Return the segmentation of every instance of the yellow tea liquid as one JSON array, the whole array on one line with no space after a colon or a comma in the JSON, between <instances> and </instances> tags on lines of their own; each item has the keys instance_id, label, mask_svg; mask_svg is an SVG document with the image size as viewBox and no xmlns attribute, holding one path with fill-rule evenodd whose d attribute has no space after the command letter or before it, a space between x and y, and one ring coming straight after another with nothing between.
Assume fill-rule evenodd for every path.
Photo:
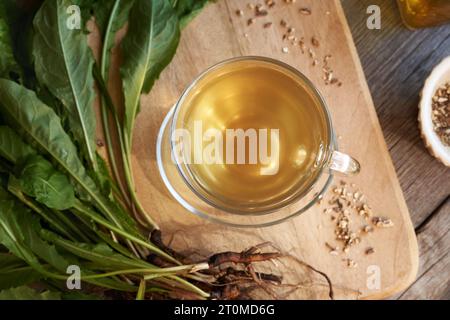
<instances>
[{"instance_id":1,"label":"yellow tea liquid","mask_svg":"<svg viewBox=\"0 0 450 320\"><path fill-rule=\"evenodd\" d=\"M320 100L308 84L292 71L269 62L257 60L242 60L227 63L211 71L198 81L194 88L184 99L176 124L177 128L186 128L192 138L199 132L198 123L201 123L203 133L209 129L219 130L226 139L226 129L257 129L267 129L268 152L278 152L279 157L274 157L270 163L249 163L250 154L249 137L246 141L245 164L230 163L209 164L192 162L188 166L191 178L202 191L203 196L213 202L243 207L252 210L289 200L293 196L306 190L318 175L330 138L326 113L321 106ZM279 141L271 141L270 136L271 129L279 129ZM214 140L201 142L203 149ZM237 137L233 154L237 157ZM222 152L226 154L226 144L224 140ZM278 168L267 175L271 168ZM192 145L191 152L195 151Z\"/></svg>"}]
</instances>

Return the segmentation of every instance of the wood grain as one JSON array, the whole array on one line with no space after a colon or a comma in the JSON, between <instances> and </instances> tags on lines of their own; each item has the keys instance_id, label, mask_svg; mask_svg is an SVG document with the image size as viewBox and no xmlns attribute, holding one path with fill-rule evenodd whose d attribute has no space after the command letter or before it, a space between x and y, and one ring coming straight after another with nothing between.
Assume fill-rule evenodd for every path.
<instances>
[{"instance_id":1,"label":"wood grain","mask_svg":"<svg viewBox=\"0 0 450 320\"><path fill-rule=\"evenodd\" d=\"M342 1L375 104L378 116L403 189L413 222L419 233L423 225L432 226L436 235L448 232L448 224L442 223L442 216L449 215L448 200L450 193L450 171L428 154L420 138L417 126L417 107L419 98L418 93L423 85L424 80L435 65L450 54L450 25L428 29L411 31L405 28L401 21L395 0L342 0ZM443 262L427 263L430 255L439 256L443 240L436 237L426 237L441 242L435 249L436 253L423 244L423 235L419 234L419 241L421 267L418 280L404 295L400 294L395 298L430 298L435 299L448 298L450 272L450 268L440 269ZM366 26L366 8L372 4L380 5L382 16L382 30L369 30ZM448 236L444 248L448 248ZM431 282L431 277L438 280Z\"/></svg>"},{"instance_id":2,"label":"wood grain","mask_svg":"<svg viewBox=\"0 0 450 320\"><path fill-rule=\"evenodd\" d=\"M392 0L342 0L349 23L367 79L384 134L415 226L420 225L441 202L450 195L450 170L437 161L427 152L420 137L417 122L419 94L426 78L434 67L444 58L450 55L450 25L434 28L411 31L402 24L396 2ZM382 26L381 30L369 30L366 25L366 8L374 4L381 6Z\"/></svg>"},{"instance_id":3,"label":"wood grain","mask_svg":"<svg viewBox=\"0 0 450 320\"><path fill-rule=\"evenodd\" d=\"M173 61L163 73L149 96L142 96L140 114L137 120L134 138L133 161L137 192L146 209L155 217L175 248L183 249L202 258L214 252L232 250L237 251L268 240L288 253L327 273L335 286L336 297L341 299L362 298L383 298L405 289L414 280L417 270L417 244L409 214L387 149L358 57L339 1L311 0L302 2L302 6L308 6L314 13L310 16L303 16L298 13L299 5L287 5L281 2L266 18L258 18L258 22L247 28L247 20L236 16L235 10L243 7L243 2L236 0L220 0L215 4L209 5L184 31L178 51ZM390 217L396 225L391 229L382 230L364 239L361 245L347 256L330 256L324 242L334 242L334 225L329 216L322 214L324 206L317 206L301 216L277 226L261 229L237 229L209 223L187 212L173 199L165 188L158 173L155 156L155 143L158 131L163 119L183 90L200 72L212 65L225 59L243 55L261 55L281 60L299 69L315 83L327 102L338 134L342 138L339 142L341 150L357 157L363 168L361 174L347 181L356 183L366 195L376 214ZM278 25L281 19L285 19L308 40L312 35L320 39L320 46L316 51L320 60L327 54L333 53L332 65L335 74L343 83L342 87L324 85L321 66L313 66L311 59L298 48L291 48L290 54L284 54L281 49L286 45L282 38L283 32ZM283 274L287 283L303 284L299 289L285 298L313 299L327 298L328 291L322 280L291 259L285 259L270 268L275 272ZM381 271L381 288L372 290L367 287L367 266L378 265ZM348 269L343 257L350 257L358 262L358 268ZM363 253L367 246L375 247L377 253L366 257ZM120 88L119 74L113 74L113 87ZM274 23L272 28L264 29L261 24L269 19ZM118 53L115 49L115 64Z\"/></svg>"},{"instance_id":4,"label":"wood grain","mask_svg":"<svg viewBox=\"0 0 450 320\"><path fill-rule=\"evenodd\" d=\"M449 276L450 264L450 199L449 197L417 231L420 254L420 266L417 281L403 293L399 297L399 299L450 299L450 280Z\"/></svg>"}]
</instances>

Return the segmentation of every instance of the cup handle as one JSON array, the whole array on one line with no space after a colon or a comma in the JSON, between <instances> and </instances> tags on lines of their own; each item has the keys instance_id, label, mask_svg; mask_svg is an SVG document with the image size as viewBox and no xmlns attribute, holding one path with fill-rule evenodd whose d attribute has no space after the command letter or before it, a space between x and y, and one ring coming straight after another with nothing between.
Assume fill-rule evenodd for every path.
<instances>
[{"instance_id":1,"label":"cup handle","mask_svg":"<svg viewBox=\"0 0 450 320\"><path fill-rule=\"evenodd\" d=\"M357 160L350 156L346 154L342 153L338 151L333 151L329 167L331 171L348 176L355 175L359 173L361 169L361 165Z\"/></svg>"}]
</instances>

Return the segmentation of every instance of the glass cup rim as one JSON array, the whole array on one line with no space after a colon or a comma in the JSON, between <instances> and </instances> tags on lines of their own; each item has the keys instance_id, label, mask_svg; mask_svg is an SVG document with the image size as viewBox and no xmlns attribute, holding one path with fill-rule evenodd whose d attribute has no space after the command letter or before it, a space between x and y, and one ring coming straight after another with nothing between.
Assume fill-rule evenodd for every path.
<instances>
[{"instance_id":1,"label":"glass cup rim","mask_svg":"<svg viewBox=\"0 0 450 320\"><path fill-rule=\"evenodd\" d=\"M177 159L175 162L176 167L185 183L192 192L203 201L214 208L233 214L251 216L257 216L269 214L281 209L288 207L297 200L302 199L315 186L322 176L331 157L332 152L338 148L330 113L328 107L322 95L315 85L302 72L286 63L269 57L249 55L251 56L240 56L224 60L209 67L198 75L183 92L175 104L173 110L173 115L171 120L169 137L171 137L176 128L179 113L186 98L196 86L198 82L214 71L228 64L241 61L259 61L274 65L283 68L300 78L312 92L318 100L320 107L324 113L325 117L326 128L329 135L328 143L325 147L325 151L328 152L327 156L324 160L316 177L312 180L307 188L300 193L294 194L280 202L282 205L266 210L254 211L244 211L229 207L222 206L212 201L199 192L193 184L188 174ZM176 148L171 138L170 140L172 153L176 154L175 149Z\"/></svg>"}]
</instances>

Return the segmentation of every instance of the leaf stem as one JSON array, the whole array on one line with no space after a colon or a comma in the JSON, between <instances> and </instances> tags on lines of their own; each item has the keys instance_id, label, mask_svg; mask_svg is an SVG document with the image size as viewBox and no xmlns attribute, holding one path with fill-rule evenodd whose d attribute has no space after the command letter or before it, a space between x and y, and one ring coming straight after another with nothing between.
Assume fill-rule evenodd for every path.
<instances>
[{"instance_id":1,"label":"leaf stem","mask_svg":"<svg viewBox=\"0 0 450 320\"><path fill-rule=\"evenodd\" d=\"M110 112L111 112L116 125L113 129L119 137L119 148L122 149L122 141L121 130L118 129L118 123L117 114L115 114L113 105L105 84L103 80L105 77L103 74L104 70L103 61L102 63L102 68L100 71L100 75L96 66L94 66L94 77L98 84L100 92L102 96L100 105L101 113L102 126L105 139L109 162L115 179L116 181L122 197L127 205L130 206L130 199L126 187L124 186L114 152L114 146L111 135L110 122ZM102 62L105 58L103 52L102 57ZM104 51L106 46L104 46Z\"/></svg>"},{"instance_id":2,"label":"leaf stem","mask_svg":"<svg viewBox=\"0 0 450 320\"><path fill-rule=\"evenodd\" d=\"M196 293L205 298L209 298L210 296L208 293L202 290L196 286L184 279L177 276L168 276L166 277L174 280L184 285L187 289L192 291Z\"/></svg>"},{"instance_id":3,"label":"leaf stem","mask_svg":"<svg viewBox=\"0 0 450 320\"><path fill-rule=\"evenodd\" d=\"M106 220L99 216L89 208L79 201L76 201L74 208L79 212L85 215L96 222L103 226L120 235L126 239L131 241L144 247L166 259L169 261L178 265L181 265L181 263L157 247L152 244L140 239L117 227L111 224Z\"/></svg>"},{"instance_id":4,"label":"leaf stem","mask_svg":"<svg viewBox=\"0 0 450 320\"><path fill-rule=\"evenodd\" d=\"M118 183L122 194L129 203L128 196L129 194L131 196L131 200L141 215L149 226L155 229L159 229L159 227L146 211L139 200L136 194L134 181L132 173L131 152L131 148L127 138L124 139L123 132L114 105L107 89L107 85L108 81L106 61L108 52L110 46L108 42L110 38L109 36L112 26L112 20L119 5L120 1L116 1L112 9L112 10L103 41L103 46L101 58L100 74L99 76L95 70L94 75L99 83L103 94L102 105L102 118L105 137L110 160L113 173ZM119 141L119 146L122 156L122 162L127 186L129 193L127 193L121 179L115 158L113 146L109 130L109 121L108 111L105 107L105 103L109 108L115 122L115 127Z\"/></svg>"},{"instance_id":5,"label":"leaf stem","mask_svg":"<svg viewBox=\"0 0 450 320\"><path fill-rule=\"evenodd\" d=\"M157 267L151 268L144 268L130 269L118 270L100 274L96 274L92 275L84 276L83 279L92 279L108 277L119 275L130 274L151 274L149 275L159 274L163 276L168 276L173 275L180 272L191 272L191 270L197 270L200 265L188 265L166 268L161 268ZM145 275L143 279L146 279Z\"/></svg>"},{"instance_id":6,"label":"leaf stem","mask_svg":"<svg viewBox=\"0 0 450 320\"><path fill-rule=\"evenodd\" d=\"M56 220L52 217L46 211L42 209L37 205L32 202L32 200L27 199L20 191L13 187L9 186L8 190L21 202L28 207L37 213L48 223L52 226L59 232L73 241L77 241L60 223L60 222ZM79 237L84 236L78 233Z\"/></svg>"},{"instance_id":7,"label":"leaf stem","mask_svg":"<svg viewBox=\"0 0 450 320\"><path fill-rule=\"evenodd\" d=\"M125 147L125 152L123 152L123 156L124 168L125 177L130 193L133 203L138 211L139 211L141 215L149 225L155 229L159 230L160 229L156 222L152 219L150 215L148 214L138 198L135 189L135 185L133 177L132 169L131 154L128 150L128 146Z\"/></svg>"},{"instance_id":8,"label":"leaf stem","mask_svg":"<svg viewBox=\"0 0 450 320\"><path fill-rule=\"evenodd\" d=\"M136 298L136 300L143 300L145 299L146 285L146 281L143 279L141 279L138 291Z\"/></svg>"}]
</instances>

